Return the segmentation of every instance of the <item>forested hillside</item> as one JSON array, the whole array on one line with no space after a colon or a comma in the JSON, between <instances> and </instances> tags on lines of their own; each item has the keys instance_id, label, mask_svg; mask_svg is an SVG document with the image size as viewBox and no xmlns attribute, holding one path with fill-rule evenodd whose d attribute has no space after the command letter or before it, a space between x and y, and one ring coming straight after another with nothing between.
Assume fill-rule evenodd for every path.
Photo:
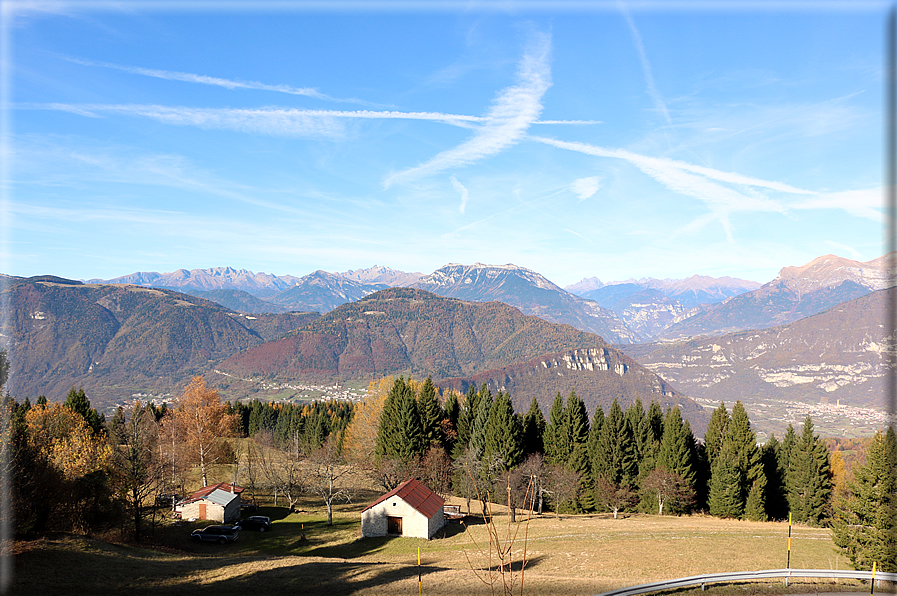
<instances>
[{"instance_id":1,"label":"forested hillside","mask_svg":"<svg viewBox=\"0 0 897 596\"><path fill-rule=\"evenodd\" d=\"M44 395L57 400L73 385L83 386L99 405L140 392L169 392L195 374L206 372L210 363L242 349L282 335L317 317L317 313L245 316L206 300L172 291L125 285L95 285L54 278L13 279L3 292L10 310L4 335L11 338L9 357L11 364L9 390L18 397Z\"/></svg>"}]
</instances>

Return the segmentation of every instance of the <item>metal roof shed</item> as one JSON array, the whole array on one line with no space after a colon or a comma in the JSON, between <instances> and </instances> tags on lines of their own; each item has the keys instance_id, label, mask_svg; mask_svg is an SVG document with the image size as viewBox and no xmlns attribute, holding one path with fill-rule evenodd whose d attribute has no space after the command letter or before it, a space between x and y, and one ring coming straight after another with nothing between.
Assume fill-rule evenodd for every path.
<instances>
[{"instance_id":1,"label":"metal roof shed","mask_svg":"<svg viewBox=\"0 0 897 596\"><path fill-rule=\"evenodd\" d=\"M430 539L444 524L443 507L444 499L415 479L410 479L379 498L362 512L362 537L386 536L391 535L416 537Z\"/></svg>"}]
</instances>

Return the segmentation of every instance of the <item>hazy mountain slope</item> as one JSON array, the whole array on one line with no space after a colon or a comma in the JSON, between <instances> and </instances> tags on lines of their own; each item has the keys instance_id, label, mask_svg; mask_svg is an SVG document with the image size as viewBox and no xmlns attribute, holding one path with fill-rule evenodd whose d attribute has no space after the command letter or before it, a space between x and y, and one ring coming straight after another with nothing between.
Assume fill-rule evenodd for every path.
<instances>
[{"instance_id":1,"label":"hazy mountain slope","mask_svg":"<svg viewBox=\"0 0 897 596\"><path fill-rule=\"evenodd\" d=\"M171 291L128 285L83 284L66 280L49 281L34 278L12 282L4 291L9 308L9 319L3 333L10 338L11 373L8 390L17 397L45 395L50 399L62 398L71 385L82 385L99 404L140 391L170 390L195 374L206 370L209 362L284 334L315 318L317 314L244 316L203 299Z\"/></svg>"},{"instance_id":2,"label":"hazy mountain slope","mask_svg":"<svg viewBox=\"0 0 897 596\"><path fill-rule=\"evenodd\" d=\"M817 403L838 403L859 406L884 408L882 401L885 394L885 363L882 356L886 340L885 315L888 295L893 301L895 289L877 291L838 305L826 311L789 324L757 331L743 331L722 336L669 344L623 347L630 355L692 397L729 401L750 399L789 400Z\"/></svg>"},{"instance_id":3,"label":"hazy mountain slope","mask_svg":"<svg viewBox=\"0 0 897 596\"><path fill-rule=\"evenodd\" d=\"M864 263L826 254L801 267L784 267L774 280L753 291L729 299L719 304L704 307L694 315L671 326L657 337L668 339L684 338L702 335L718 335L743 329L758 329L790 323L823 311L835 305L887 287L888 279L885 269L886 258L882 257Z\"/></svg>"},{"instance_id":4,"label":"hazy mountain slope","mask_svg":"<svg viewBox=\"0 0 897 596\"><path fill-rule=\"evenodd\" d=\"M351 270L337 274L349 279L367 284L384 284L389 287L406 287L418 281L424 275L418 272L408 273L377 265L372 266L374 267L363 269Z\"/></svg>"},{"instance_id":5,"label":"hazy mountain slope","mask_svg":"<svg viewBox=\"0 0 897 596\"><path fill-rule=\"evenodd\" d=\"M185 289L182 292L188 294L209 300L236 312L249 313L263 313L274 314L287 312L287 308L258 298L244 291L232 289L205 290Z\"/></svg>"},{"instance_id":6,"label":"hazy mountain slope","mask_svg":"<svg viewBox=\"0 0 897 596\"><path fill-rule=\"evenodd\" d=\"M186 289L200 290L235 289L245 291L255 296L263 298L270 296L295 284L300 279L290 275L278 276L261 272L255 273L247 270L228 267L217 267L208 269L178 270L170 273L140 272L108 280L91 279L88 283L119 283L168 288L177 290Z\"/></svg>"},{"instance_id":7,"label":"hazy mountain slope","mask_svg":"<svg viewBox=\"0 0 897 596\"><path fill-rule=\"evenodd\" d=\"M474 301L500 301L520 309L523 314L536 316L550 322L569 324L581 330L600 335L608 341L618 343L628 343L639 340L640 336L628 328L614 313L592 301L582 299L563 290L536 272L515 265L491 266L477 263L472 265L449 264L422 278L411 286L440 295Z\"/></svg>"},{"instance_id":8,"label":"hazy mountain slope","mask_svg":"<svg viewBox=\"0 0 897 596\"><path fill-rule=\"evenodd\" d=\"M269 301L288 309L298 311L315 311L323 313L331 311L339 305L358 300L373 292L388 287L383 284L367 284L348 279L339 275L319 270L299 279L295 285L270 297Z\"/></svg>"}]
</instances>

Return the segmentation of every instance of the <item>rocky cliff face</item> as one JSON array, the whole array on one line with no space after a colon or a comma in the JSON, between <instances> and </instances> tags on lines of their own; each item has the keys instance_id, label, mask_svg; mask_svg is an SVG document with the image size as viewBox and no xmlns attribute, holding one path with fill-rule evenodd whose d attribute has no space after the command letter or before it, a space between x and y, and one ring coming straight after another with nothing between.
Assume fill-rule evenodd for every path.
<instances>
[{"instance_id":1,"label":"rocky cliff face","mask_svg":"<svg viewBox=\"0 0 897 596\"><path fill-rule=\"evenodd\" d=\"M894 289L878 291L836 306L829 310L787 325L756 331L746 331L710 338L628 349L630 355L692 397L721 401L760 397L816 403L842 403L857 406L885 408L883 401L886 364L884 356L887 337L884 318L886 301L894 298Z\"/></svg>"}]
</instances>

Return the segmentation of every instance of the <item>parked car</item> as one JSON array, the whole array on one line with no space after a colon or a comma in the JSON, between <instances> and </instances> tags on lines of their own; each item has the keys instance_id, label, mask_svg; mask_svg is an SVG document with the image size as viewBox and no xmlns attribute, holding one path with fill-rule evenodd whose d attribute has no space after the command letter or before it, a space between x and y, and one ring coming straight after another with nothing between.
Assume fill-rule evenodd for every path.
<instances>
[{"instance_id":1,"label":"parked car","mask_svg":"<svg viewBox=\"0 0 897 596\"><path fill-rule=\"evenodd\" d=\"M194 530L191 535L194 542L200 542L204 541L217 542L224 544L228 542L233 542L237 540L240 527L235 526L213 525L200 529Z\"/></svg>"},{"instance_id":2,"label":"parked car","mask_svg":"<svg viewBox=\"0 0 897 596\"><path fill-rule=\"evenodd\" d=\"M270 518L265 516L251 516L239 521L235 524L241 529L248 530L257 530L260 532L264 532L272 528Z\"/></svg>"}]
</instances>

